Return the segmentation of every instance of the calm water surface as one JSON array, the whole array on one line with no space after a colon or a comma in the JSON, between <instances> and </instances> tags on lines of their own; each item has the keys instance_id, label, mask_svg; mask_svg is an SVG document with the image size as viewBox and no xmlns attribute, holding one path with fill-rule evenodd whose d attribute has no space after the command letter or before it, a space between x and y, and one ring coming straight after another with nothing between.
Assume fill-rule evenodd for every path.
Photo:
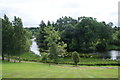
<instances>
[{"instance_id":1,"label":"calm water surface","mask_svg":"<svg viewBox=\"0 0 120 80\"><path fill-rule=\"evenodd\" d=\"M38 46L35 40L37 38L33 38L32 40L31 38L32 44L30 47L30 50L36 54L41 56L39 50Z\"/></svg>"},{"instance_id":2,"label":"calm water surface","mask_svg":"<svg viewBox=\"0 0 120 80\"><path fill-rule=\"evenodd\" d=\"M90 53L90 54L99 55L101 58L106 59L119 60L120 60L120 51L114 50L110 50L112 51L99 52Z\"/></svg>"}]
</instances>

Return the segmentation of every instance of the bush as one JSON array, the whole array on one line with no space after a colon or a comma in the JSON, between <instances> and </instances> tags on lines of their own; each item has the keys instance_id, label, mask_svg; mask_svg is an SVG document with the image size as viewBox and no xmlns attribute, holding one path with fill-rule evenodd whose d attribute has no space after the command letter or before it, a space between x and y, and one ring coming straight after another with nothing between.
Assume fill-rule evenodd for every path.
<instances>
[{"instance_id":1,"label":"bush","mask_svg":"<svg viewBox=\"0 0 120 80\"><path fill-rule=\"evenodd\" d=\"M48 54L44 52L42 53L42 57L41 61L46 62L47 62Z\"/></svg>"},{"instance_id":2,"label":"bush","mask_svg":"<svg viewBox=\"0 0 120 80\"><path fill-rule=\"evenodd\" d=\"M79 61L79 55L76 51L72 53L72 57L75 65L77 65L77 64Z\"/></svg>"},{"instance_id":3,"label":"bush","mask_svg":"<svg viewBox=\"0 0 120 80\"><path fill-rule=\"evenodd\" d=\"M99 51L105 51L107 48L107 44L104 42L102 43L97 44L96 49Z\"/></svg>"}]
</instances>

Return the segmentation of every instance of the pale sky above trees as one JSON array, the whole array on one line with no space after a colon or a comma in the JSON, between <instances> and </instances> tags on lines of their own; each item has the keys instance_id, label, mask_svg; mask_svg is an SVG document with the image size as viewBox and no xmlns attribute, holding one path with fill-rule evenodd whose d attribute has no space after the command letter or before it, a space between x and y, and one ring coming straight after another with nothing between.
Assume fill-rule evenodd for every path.
<instances>
[{"instance_id":1,"label":"pale sky above trees","mask_svg":"<svg viewBox=\"0 0 120 80\"><path fill-rule=\"evenodd\" d=\"M118 1L120 0L0 0L0 17L4 18L3 17L4 13L5 14L11 19L9 20L13 20L14 16L16 16L22 18L23 24L25 26L38 26L41 20L44 20L46 22L49 20L54 22L59 18L63 16L70 16L76 19L77 19L77 17L85 16L88 17L92 17L97 18L98 21L105 21L106 23L113 22L114 25L118 26Z\"/></svg>"}]
</instances>

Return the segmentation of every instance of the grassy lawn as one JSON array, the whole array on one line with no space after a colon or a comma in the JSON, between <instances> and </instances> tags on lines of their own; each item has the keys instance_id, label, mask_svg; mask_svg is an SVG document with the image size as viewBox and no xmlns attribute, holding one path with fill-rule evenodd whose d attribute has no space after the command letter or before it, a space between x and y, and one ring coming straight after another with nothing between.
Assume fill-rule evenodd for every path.
<instances>
[{"instance_id":1,"label":"grassy lawn","mask_svg":"<svg viewBox=\"0 0 120 80\"><path fill-rule=\"evenodd\" d=\"M0 79L2 79L2 61L0 59Z\"/></svg>"},{"instance_id":2,"label":"grassy lawn","mask_svg":"<svg viewBox=\"0 0 120 80\"><path fill-rule=\"evenodd\" d=\"M105 59L103 60L104 59L91 58L80 58L80 62L77 64L118 64L118 61ZM59 63L73 63L73 62L72 58L61 58L59 61Z\"/></svg>"},{"instance_id":3,"label":"grassy lawn","mask_svg":"<svg viewBox=\"0 0 120 80\"><path fill-rule=\"evenodd\" d=\"M66 64L62 65L61 64L55 65L51 65L49 66L48 64L38 63L40 64L34 63L20 63L6 62L4 61L2 65L3 74L3 78L117 78L118 76L118 71L117 66L111 67L113 66L102 66L98 67L94 66L95 67L91 66L92 67L88 66L81 66L73 67L73 65L64 65ZM110 67L111 68L106 68L106 67Z\"/></svg>"}]
</instances>

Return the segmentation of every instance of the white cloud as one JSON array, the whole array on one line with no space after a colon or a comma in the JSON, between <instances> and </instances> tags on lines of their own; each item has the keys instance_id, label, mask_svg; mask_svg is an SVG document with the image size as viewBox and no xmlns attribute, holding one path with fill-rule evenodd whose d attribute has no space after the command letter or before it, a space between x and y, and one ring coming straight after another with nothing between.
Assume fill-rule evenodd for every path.
<instances>
[{"instance_id":1,"label":"white cloud","mask_svg":"<svg viewBox=\"0 0 120 80\"><path fill-rule=\"evenodd\" d=\"M24 22L24 26L38 26L38 25L42 19L43 20L46 22L48 20L52 21L56 21L59 17L66 16L70 16L74 18L76 18L80 16L89 16L97 18L98 21L106 21L107 23L109 22L113 22L116 26L118 22L118 0L1 0L0 3L0 17L4 16L3 15L3 14L7 14L9 16L10 20L13 20L13 16L17 16L21 18L22 18L23 22Z\"/></svg>"}]
</instances>

